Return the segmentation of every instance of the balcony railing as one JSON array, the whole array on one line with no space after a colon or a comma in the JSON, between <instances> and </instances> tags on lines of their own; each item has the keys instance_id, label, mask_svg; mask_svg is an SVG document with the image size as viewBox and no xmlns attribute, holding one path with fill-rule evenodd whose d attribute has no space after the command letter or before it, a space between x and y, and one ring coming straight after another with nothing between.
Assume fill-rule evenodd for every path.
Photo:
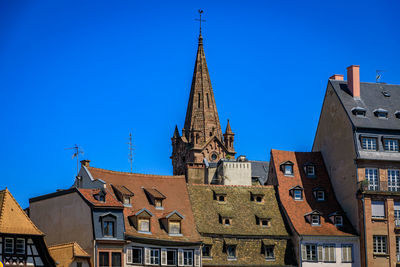
<instances>
[{"instance_id":1,"label":"balcony railing","mask_svg":"<svg viewBox=\"0 0 400 267\"><path fill-rule=\"evenodd\" d=\"M366 180L359 182L359 187L362 192L369 191L388 192L400 192L400 182L398 183L394 183L385 181L381 181L374 183L372 183Z\"/></svg>"}]
</instances>

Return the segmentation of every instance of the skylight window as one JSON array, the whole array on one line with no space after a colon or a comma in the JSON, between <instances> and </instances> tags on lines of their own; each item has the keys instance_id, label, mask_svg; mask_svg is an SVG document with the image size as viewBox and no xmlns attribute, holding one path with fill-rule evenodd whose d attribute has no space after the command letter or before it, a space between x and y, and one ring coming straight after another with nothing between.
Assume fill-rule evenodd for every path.
<instances>
[{"instance_id":1,"label":"skylight window","mask_svg":"<svg viewBox=\"0 0 400 267\"><path fill-rule=\"evenodd\" d=\"M380 108L375 110L374 111L375 116L379 118L386 119L388 116L388 111Z\"/></svg>"},{"instance_id":2,"label":"skylight window","mask_svg":"<svg viewBox=\"0 0 400 267\"><path fill-rule=\"evenodd\" d=\"M361 107L355 107L351 110L353 114L354 115L358 117L365 117L366 115L366 109Z\"/></svg>"},{"instance_id":3,"label":"skylight window","mask_svg":"<svg viewBox=\"0 0 400 267\"><path fill-rule=\"evenodd\" d=\"M395 113L395 117L398 119L400 119L400 111L396 111Z\"/></svg>"}]
</instances>

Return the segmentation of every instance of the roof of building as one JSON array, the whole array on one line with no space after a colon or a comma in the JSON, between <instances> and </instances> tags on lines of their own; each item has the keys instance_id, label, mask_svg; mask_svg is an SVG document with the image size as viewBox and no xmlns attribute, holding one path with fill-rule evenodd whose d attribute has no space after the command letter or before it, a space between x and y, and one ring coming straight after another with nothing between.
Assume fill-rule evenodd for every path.
<instances>
[{"instance_id":1,"label":"roof of building","mask_svg":"<svg viewBox=\"0 0 400 267\"><path fill-rule=\"evenodd\" d=\"M274 164L274 172L276 172L279 196L280 201L292 225L297 233L301 235L320 235L324 236L328 235L337 236L352 236L355 232L347 218L343 215L343 227L338 227L333 224L328 217L335 212L339 212L344 213L336 199L328 174L325 167L321 153L317 152L295 152L276 150L271 150L271 164ZM312 226L304 217L314 211L320 212L322 217L320 226ZM293 176L285 176L283 172L280 168L281 164L288 161L293 162ZM289 194L289 190L297 186L303 189L303 201L296 200ZM314 196L313 191L317 187L324 188L326 201L318 202ZM309 163L314 163L316 176L313 178L307 177L303 167Z\"/></svg>"},{"instance_id":2,"label":"roof of building","mask_svg":"<svg viewBox=\"0 0 400 267\"><path fill-rule=\"evenodd\" d=\"M0 191L0 233L5 234L11 234L34 235L44 235L34 224L20 206L14 198L7 188Z\"/></svg>"},{"instance_id":3,"label":"roof of building","mask_svg":"<svg viewBox=\"0 0 400 267\"><path fill-rule=\"evenodd\" d=\"M273 186L238 186L216 185L201 185L193 184L188 186L193 211L196 218L196 225L199 232L206 234L214 234L242 236L288 236L276 199ZM264 200L261 204L250 200L252 191L261 192L264 196ZM263 227L256 224L256 216L265 219L270 219L271 227ZM225 193L226 197L224 202L217 201L214 196L216 191ZM223 225L220 221L220 217L231 217L232 221L230 226Z\"/></svg>"},{"instance_id":4,"label":"roof of building","mask_svg":"<svg viewBox=\"0 0 400 267\"><path fill-rule=\"evenodd\" d=\"M334 90L338 96L352 123L355 127L364 128L384 129L389 130L400 130L400 119L395 116L395 113L400 111L400 85L394 85L379 83L372 83L360 82L360 99L353 98L349 91L347 84L347 81L333 80L329 80ZM388 111L388 115L387 119L378 118L374 113L375 111L380 109ZM352 110L355 108L365 109L366 113L365 117L353 115Z\"/></svg>"},{"instance_id":5,"label":"roof of building","mask_svg":"<svg viewBox=\"0 0 400 267\"><path fill-rule=\"evenodd\" d=\"M69 267L73 263L76 258L88 258L88 262L89 261L90 255L85 251L82 248L77 242L72 242L70 243L61 244L53 245L48 247L50 254L53 258L58 264L57 266L65 267Z\"/></svg>"},{"instance_id":6,"label":"roof of building","mask_svg":"<svg viewBox=\"0 0 400 267\"><path fill-rule=\"evenodd\" d=\"M123 204L121 204L113 193L111 193L111 190L106 189L102 190L98 189L88 189L78 188L79 193L93 206L96 207L108 207L119 208L123 208ZM103 193L105 197L104 201L100 201L100 200L95 198L96 195L100 194Z\"/></svg>"},{"instance_id":7,"label":"roof of building","mask_svg":"<svg viewBox=\"0 0 400 267\"><path fill-rule=\"evenodd\" d=\"M106 182L108 188L110 184L116 184L123 185L129 190L135 194L132 197L132 207L124 207L125 226L127 235L139 238L152 239L160 239L169 241L186 242L196 242L200 241L200 237L196 231L188 193L186 186L186 181L184 176L171 176L151 175L132 173L119 172L90 167L86 167L94 179L100 179ZM181 228L182 236L170 236L166 231L160 222L160 219L166 218L166 215L174 211L177 211L183 218L181 224ZM139 233L134 225L132 225L128 217L134 215L144 208L151 213L150 226L151 224L151 234ZM158 193L166 198L162 200L163 210L157 209L149 198L144 189L152 191L154 194Z\"/></svg>"},{"instance_id":8,"label":"roof of building","mask_svg":"<svg viewBox=\"0 0 400 267\"><path fill-rule=\"evenodd\" d=\"M257 177L262 185L264 185L268 178L269 168L269 162L263 161L250 161L251 163L251 176L253 177Z\"/></svg>"}]
</instances>

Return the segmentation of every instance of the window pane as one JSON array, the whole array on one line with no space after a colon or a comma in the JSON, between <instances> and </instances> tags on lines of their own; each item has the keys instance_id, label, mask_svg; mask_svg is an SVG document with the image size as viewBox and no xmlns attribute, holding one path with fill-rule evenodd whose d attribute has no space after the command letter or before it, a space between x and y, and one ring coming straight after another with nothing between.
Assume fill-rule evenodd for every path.
<instances>
[{"instance_id":1,"label":"window pane","mask_svg":"<svg viewBox=\"0 0 400 267\"><path fill-rule=\"evenodd\" d=\"M394 139L384 139L384 147L386 151L390 151L395 152L399 151L399 149L398 140Z\"/></svg>"},{"instance_id":2,"label":"window pane","mask_svg":"<svg viewBox=\"0 0 400 267\"><path fill-rule=\"evenodd\" d=\"M386 240L386 236L373 236L373 252L377 254L385 254L387 253Z\"/></svg>"},{"instance_id":3,"label":"window pane","mask_svg":"<svg viewBox=\"0 0 400 267\"><path fill-rule=\"evenodd\" d=\"M268 259L273 259L275 258L274 253L274 246L265 246L265 258Z\"/></svg>"},{"instance_id":4,"label":"window pane","mask_svg":"<svg viewBox=\"0 0 400 267\"><path fill-rule=\"evenodd\" d=\"M190 251L188 250L183 252L184 256L184 264L185 266L189 266L193 265L193 251Z\"/></svg>"},{"instance_id":5,"label":"window pane","mask_svg":"<svg viewBox=\"0 0 400 267\"><path fill-rule=\"evenodd\" d=\"M167 250L167 265L176 265L176 250Z\"/></svg>"},{"instance_id":6,"label":"window pane","mask_svg":"<svg viewBox=\"0 0 400 267\"><path fill-rule=\"evenodd\" d=\"M365 170L365 175L366 179L368 182L368 188L369 190L378 191L379 189L379 184L378 171L377 169L367 168Z\"/></svg>"},{"instance_id":7,"label":"window pane","mask_svg":"<svg viewBox=\"0 0 400 267\"><path fill-rule=\"evenodd\" d=\"M132 248L132 263L137 264L141 264L142 262L142 249L140 248Z\"/></svg>"},{"instance_id":8,"label":"window pane","mask_svg":"<svg viewBox=\"0 0 400 267\"><path fill-rule=\"evenodd\" d=\"M99 267L109 267L109 252L99 252Z\"/></svg>"},{"instance_id":9,"label":"window pane","mask_svg":"<svg viewBox=\"0 0 400 267\"><path fill-rule=\"evenodd\" d=\"M117 252L112 252L112 267L121 267L121 253Z\"/></svg>"},{"instance_id":10,"label":"window pane","mask_svg":"<svg viewBox=\"0 0 400 267\"><path fill-rule=\"evenodd\" d=\"M173 222L169 222L169 233L172 234L180 234L180 222L175 222L171 221Z\"/></svg>"},{"instance_id":11,"label":"window pane","mask_svg":"<svg viewBox=\"0 0 400 267\"><path fill-rule=\"evenodd\" d=\"M142 219L140 220L139 221L139 230L142 231L149 232L150 230L149 219Z\"/></svg>"},{"instance_id":12,"label":"window pane","mask_svg":"<svg viewBox=\"0 0 400 267\"><path fill-rule=\"evenodd\" d=\"M160 257L159 250L157 249L151 249L150 252L150 264L158 265L159 263Z\"/></svg>"},{"instance_id":13,"label":"window pane","mask_svg":"<svg viewBox=\"0 0 400 267\"><path fill-rule=\"evenodd\" d=\"M236 258L236 247L231 245L229 246L227 246L227 250L228 258Z\"/></svg>"},{"instance_id":14,"label":"window pane","mask_svg":"<svg viewBox=\"0 0 400 267\"><path fill-rule=\"evenodd\" d=\"M293 166L291 165L284 165L284 173L289 175L293 174Z\"/></svg>"},{"instance_id":15,"label":"window pane","mask_svg":"<svg viewBox=\"0 0 400 267\"><path fill-rule=\"evenodd\" d=\"M202 256L205 257L211 257L211 246L209 245L204 245L202 249Z\"/></svg>"},{"instance_id":16,"label":"window pane","mask_svg":"<svg viewBox=\"0 0 400 267\"><path fill-rule=\"evenodd\" d=\"M400 191L400 171L398 170L392 169L388 169L388 187L389 191Z\"/></svg>"},{"instance_id":17,"label":"window pane","mask_svg":"<svg viewBox=\"0 0 400 267\"><path fill-rule=\"evenodd\" d=\"M371 201L372 217L375 218L385 218L385 206L384 201Z\"/></svg>"},{"instance_id":18,"label":"window pane","mask_svg":"<svg viewBox=\"0 0 400 267\"><path fill-rule=\"evenodd\" d=\"M366 150L376 150L376 138L363 137L362 140L362 148Z\"/></svg>"},{"instance_id":19,"label":"window pane","mask_svg":"<svg viewBox=\"0 0 400 267\"><path fill-rule=\"evenodd\" d=\"M19 238L17 238L16 241L16 254L25 254L25 239Z\"/></svg>"}]
</instances>

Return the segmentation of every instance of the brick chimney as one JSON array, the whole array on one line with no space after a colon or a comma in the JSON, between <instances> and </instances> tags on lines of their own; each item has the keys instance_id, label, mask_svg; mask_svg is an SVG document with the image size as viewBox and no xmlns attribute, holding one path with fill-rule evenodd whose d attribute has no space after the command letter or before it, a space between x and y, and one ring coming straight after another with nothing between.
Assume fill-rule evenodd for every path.
<instances>
[{"instance_id":1,"label":"brick chimney","mask_svg":"<svg viewBox=\"0 0 400 267\"><path fill-rule=\"evenodd\" d=\"M338 80L343 81L344 79L344 75L340 74L336 74L332 75L329 79L334 80Z\"/></svg>"},{"instance_id":2,"label":"brick chimney","mask_svg":"<svg viewBox=\"0 0 400 267\"><path fill-rule=\"evenodd\" d=\"M349 90L353 97L354 98L360 98L360 82L359 65L352 65L348 67L347 68L347 81Z\"/></svg>"},{"instance_id":3,"label":"brick chimney","mask_svg":"<svg viewBox=\"0 0 400 267\"><path fill-rule=\"evenodd\" d=\"M89 167L90 163L90 160L81 160L80 163L81 161L81 166Z\"/></svg>"}]
</instances>

